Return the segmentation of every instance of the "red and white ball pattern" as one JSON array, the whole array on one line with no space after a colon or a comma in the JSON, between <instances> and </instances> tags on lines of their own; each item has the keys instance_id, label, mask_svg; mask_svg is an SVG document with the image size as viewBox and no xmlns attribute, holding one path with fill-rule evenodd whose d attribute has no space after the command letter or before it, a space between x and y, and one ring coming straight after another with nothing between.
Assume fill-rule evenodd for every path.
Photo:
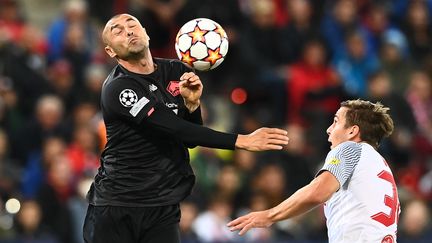
<instances>
[{"instance_id":1,"label":"red and white ball pattern","mask_svg":"<svg viewBox=\"0 0 432 243\"><path fill-rule=\"evenodd\" d=\"M179 59L196 69L202 71L207 71L215 68L223 62L228 51L228 46L229 44L227 34L221 26L213 20L205 18L198 18L190 21L183 25L179 31L176 37L175 49Z\"/></svg>"}]
</instances>

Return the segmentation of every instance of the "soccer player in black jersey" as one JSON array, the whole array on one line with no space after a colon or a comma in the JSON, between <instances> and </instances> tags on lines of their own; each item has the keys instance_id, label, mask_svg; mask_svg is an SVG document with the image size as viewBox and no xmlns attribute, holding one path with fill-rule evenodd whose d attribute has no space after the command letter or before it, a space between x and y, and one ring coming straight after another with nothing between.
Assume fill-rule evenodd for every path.
<instances>
[{"instance_id":1,"label":"soccer player in black jersey","mask_svg":"<svg viewBox=\"0 0 432 243\"><path fill-rule=\"evenodd\" d=\"M275 128L261 128L248 135L241 135L218 132L203 126L200 109L200 100L203 86L199 77L180 61L176 60L153 58L149 49L149 37L137 18L127 14L121 14L113 17L108 21L102 33L105 49L109 56L116 59L118 64L109 75L103 85L101 97L101 107L107 134L107 144L101 156L101 165L88 194L89 205L84 225L84 238L86 242L121 243L135 242L172 243L180 242L178 225L180 217L179 202L190 194L195 178L189 163L188 147L199 146L226 149L245 149L251 151L261 151L281 148L289 142L286 131Z\"/></svg>"}]
</instances>

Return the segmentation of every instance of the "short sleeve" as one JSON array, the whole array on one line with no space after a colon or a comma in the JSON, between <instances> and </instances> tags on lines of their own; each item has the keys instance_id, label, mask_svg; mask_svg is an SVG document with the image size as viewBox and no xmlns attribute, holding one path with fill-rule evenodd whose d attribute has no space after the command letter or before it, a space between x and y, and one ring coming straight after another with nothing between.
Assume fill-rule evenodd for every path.
<instances>
[{"instance_id":1,"label":"short sleeve","mask_svg":"<svg viewBox=\"0 0 432 243\"><path fill-rule=\"evenodd\" d=\"M360 159L361 155L362 148L361 144L353 142L344 142L339 145L330 151L327 156L323 168L319 171L317 175L318 175L324 171L328 171L336 177L339 182L342 188L348 180L352 175Z\"/></svg>"},{"instance_id":2,"label":"short sleeve","mask_svg":"<svg viewBox=\"0 0 432 243\"><path fill-rule=\"evenodd\" d=\"M125 78L120 78L114 80L105 86L104 87L102 93L102 106L107 111L110 116L115 116L132 121L137 124L150 115L154 108L156 101L154 97L145 85L142 85L133 79Z\"/></svg>"}]
</instances>

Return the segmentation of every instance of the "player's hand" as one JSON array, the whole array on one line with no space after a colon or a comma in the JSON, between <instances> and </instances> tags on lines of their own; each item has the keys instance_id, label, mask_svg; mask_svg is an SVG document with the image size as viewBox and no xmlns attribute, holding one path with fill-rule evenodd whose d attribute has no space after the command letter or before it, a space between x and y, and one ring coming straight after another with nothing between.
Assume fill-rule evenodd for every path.
<instances>
[{"instance_id":1,"label":"player's hand","mask_svg":"<svg viewBox=\"0 0 432 243\"><path fill-rule=\"evenodd\" d=\"M198 101L200 98L202 94L203 86L199 76L192 72L186 72L180 77L180 81L179 85L180 93L185 100L185 101L193 103Z\"/></svg>"},{"instance_id":2,"label":"player's hand","mask_svg":"<svg viewBox=\"0 0 432 243\"><path fill-rule=\"evenodd\" d=\"M243 235L248 231L253 228L263 228L270 227L273 223L269 216L269 212L270 211L267 210L263 211L253 212L246 215L238 218L232 221L227 224L231 231L235 231L240 230L239 235Z\"/></svg>"},{"instance_id":3,"label":"player's hand","mask_svg":"<svg viewBox=\"0 0 432 243\"><path fill-rule=\"evenodd\" d=\"M250 134L246 135L238 135L237 139L235 144L236 148L244 149L250 151L254 151L277 150L282 150L283 146L288 144L289 139L286 131L281 129L275 128L267 128L263 127L265 128L260 128L256 130Z\"/></svg>"},{"instance_id":4,"label":"player's hand","mask_svg":"<svg viewBox=\"0 0 432 243\"><path fill-rule=\"evenodd\" d=\"M200 102L200 98L202 94L203 86L199 76L192 72L185 72L180 78L179 87L180 93L182 96L185 102L186 107L188 108L191 113L194 110L199 106Z\"/></svg>"}]
</instances>

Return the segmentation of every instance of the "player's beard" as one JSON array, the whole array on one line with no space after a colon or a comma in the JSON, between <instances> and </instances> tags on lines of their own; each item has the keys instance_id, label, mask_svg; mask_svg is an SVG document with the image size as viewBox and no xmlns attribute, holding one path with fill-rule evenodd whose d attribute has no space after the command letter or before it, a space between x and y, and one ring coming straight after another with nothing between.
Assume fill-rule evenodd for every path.
<instances>
[{"instance_id":1,"label":"player's beard","mask_svg":"<svg viewBox=\"0 0 432 243\"><path fill-rule=\"evenodd\" d=\"M122 50L118 50L117 55L119 59L128 60L138 60L144 57L146 52L149 47L150 46L143 41L138 41L135 43L129 43L127 47L128 48L126 48Z\"/></svg>"}]
</instances>

